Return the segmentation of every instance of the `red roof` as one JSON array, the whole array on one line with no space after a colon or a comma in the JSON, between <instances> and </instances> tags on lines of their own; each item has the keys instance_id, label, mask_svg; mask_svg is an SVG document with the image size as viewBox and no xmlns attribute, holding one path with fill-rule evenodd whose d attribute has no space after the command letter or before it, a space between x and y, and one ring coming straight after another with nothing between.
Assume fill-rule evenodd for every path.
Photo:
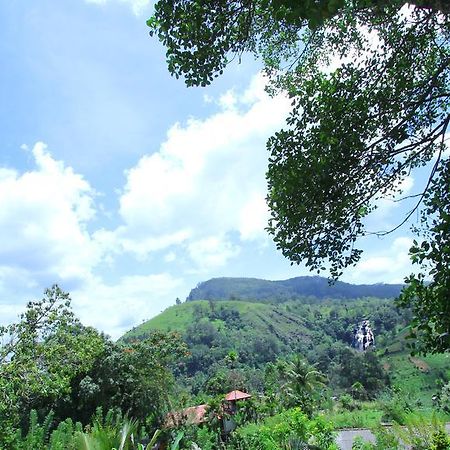
<instances>
[{"instance_id":1,"label":"red roof","mask_svg":"<svg viewBox=\"0 0 450 450\"><path fill-rule=\"evenodd\" d=\"M207 415L206 416L208 405L203 403L202 405L190 407L187 408L182 411L168 413L165 419L164 424L165 428L170 428L177 427L183 425L197 425L202 423L206 421Z\"/></svg>"},{"instance_id":2,"label":"red roof","mask_svg":"<svg viewBox=\"0 0 450 450\"><path fill-rule=\"evenodd\" d=\"M225 400L229 401L233 401L245 399L252 397L248 394L238 390L235 390L230 392L225 396Z\"/></svg>"}]
</instances>

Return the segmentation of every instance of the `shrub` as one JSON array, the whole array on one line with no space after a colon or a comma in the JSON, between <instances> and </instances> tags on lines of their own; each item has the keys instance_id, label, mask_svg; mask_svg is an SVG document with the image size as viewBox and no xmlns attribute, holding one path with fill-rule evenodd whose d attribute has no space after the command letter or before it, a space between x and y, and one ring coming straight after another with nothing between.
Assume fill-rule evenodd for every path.
<instances>
[{"instance_id":1,"label":"shrub","mask_svg":"<svg viewBox=\"0 0 450 450\"><path fill-rule=\"evenodd\" d=\"M430 450L448 450L450 447L450 439L449 437L443 428L438 429L440 430L435 431L435 432L432 437L431 443Z\"/></svg>"},{"instance_id":2,"label":"shrub","mask_svg":"<svg viewBox=\"0 0 450 450\"><path fill-rule=\"evenodd\" d=\"M359 436L357 436L354 441L352 445L352 450L375 450L376 447L371 443L366 441L364 441L364 439Z\"/></svg>"},{"instance_id":3,"label":"shrub","mask_svg":"<svg viewBox=\"0 0 450 450\"><path fill-rule=\"evenodd\" d=\"M347 394L342 394L339 399L339 401L344 409L349 410L347 411L352 411L358 407L358 406L352 396L346 393Z\"/></svg>"},{"instance_id":4,"label":"shrub","mask_svg":"<svg viewBox=\"0 0 450 450\"><path fill-rule=\"evenodd\" d=\"M269 450L311 448L319 448L322 450L332 450L337 449L335 442L335 434L331 424L321 417L310 419L299 408L295 408L268 419L262 424L251 424L237 429L231 440L231 448L251 450Z\"/></svg>"}]
</instances>

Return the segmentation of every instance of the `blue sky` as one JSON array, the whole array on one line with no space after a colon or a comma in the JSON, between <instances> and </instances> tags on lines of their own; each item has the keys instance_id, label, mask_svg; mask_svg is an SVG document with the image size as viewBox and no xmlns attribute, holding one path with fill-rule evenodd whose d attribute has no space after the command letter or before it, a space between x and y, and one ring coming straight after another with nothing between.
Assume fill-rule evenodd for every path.
<instances>
[{"instance_id":1,"label":"blue sky","mask_svg":"<svg viewBox=\"0 0 450 450\"><path fill-rule=\"evenodd\" d=\"M242 276L282 279L309 273L303 267L291 266L276 249L264 230L268 219L265 204L266 139L283 125L290 104L284 97L267 98L258 62L249 57L232 65L212 87L189 89L168 74L162 46L149 36L145 21L151 13L151 4L145 0L38 0L28 2L18 0L0 3L0 48L2 67L0 74L0 236L0 315L2 324L14 320L28 300L41 296L43 289L56 282L71 293L75 311L84 323L93 325L115 337L173 304L177 296L183 299L198 282L217 276ZM361 283L400 282L410 269L407 251L412 238L407 227L384 239L368 238L362 244L366 251L360 264L346 272L342 280ZM367 225L373 230L385 229L397 223L406 205L384 200ZM410 177L404 184L405 192L417 191L417 181Z\"/></svg>"}]
</instances>

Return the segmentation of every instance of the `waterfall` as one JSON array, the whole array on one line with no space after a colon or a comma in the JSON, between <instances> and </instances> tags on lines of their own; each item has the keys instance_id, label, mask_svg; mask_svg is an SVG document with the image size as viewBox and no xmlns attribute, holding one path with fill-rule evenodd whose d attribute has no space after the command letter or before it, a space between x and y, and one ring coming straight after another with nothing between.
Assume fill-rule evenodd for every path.
<instances>
[{"instance_id":1,"label":"waterfall","mask_svg":"<svg viewBox=\"0 0 450 450\"><path fill-rule=\"evenodd\" d=\"M370 322L367 320L362 320L359 324L354 330L352 345L357 350L362 352L375 345L374 336L373 332L370 326Z\"/></svg>"}]
</instances>

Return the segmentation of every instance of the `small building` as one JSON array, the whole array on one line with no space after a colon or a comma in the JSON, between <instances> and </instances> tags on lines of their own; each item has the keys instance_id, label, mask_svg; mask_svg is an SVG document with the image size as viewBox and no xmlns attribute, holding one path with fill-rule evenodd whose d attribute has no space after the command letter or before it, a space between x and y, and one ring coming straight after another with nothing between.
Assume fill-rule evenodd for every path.
<instances>
[{"instance_id":1,"label":"small building","mask_svg":"<svg viewBox=\"0 0 450 450\"><path fill-rule=\"evenodd\" d=\"M224 435L228 434L236 428L236 423L231 416L237 413L237 403L240 401L244 401L252 397L251 395L238 390L234 390L226 394L223 404L223 409L226 414L224 416L222 421L223 427L223 431Z\"/></svg>"},{"instance_id":2,"label":"small building","mask_svg":"<svg viewBox=\"0 0 450 450\"><path fill-rule=\"evenodd\" d=\"M194 406L186 408L180 411L171 412L167 414L164 421L163 428L177 428L184 425L197 425L199 426L209 420L208 413L208 404L201 404L203 405ZM225 436L236 428L236 424L232 417L238 410L237 403L251 398L251 395L238 390L234 390L226 394L221 407L222 413L216 417L222 422L223 435Z\"/></svg>"},{"instance_id":3,"label":"small building","mask_svg":"<svg viewBox=\"0 0 450 450\"><path fill-rule=\"evenodd\" d=\"M235 414L237 410L237 402L243 400L245 400L251 398L251 395L238 390L234 390L226 394L224 401L224 409L225 407L227 413L230 414Z\"/></svg>"},{"instance_id":4,"label":"small building","mask_svg":"<svg viewBox=\"0 0 450 450\"><path fill-rule=\"evenodd\" d=\"M200 425L207 421L207 415L208 405L206 404L196 406L188 407L181 411L171 412L167 414L164 423L163 428L177 428L184 425Z\"/></svg>"}]
</instances>

